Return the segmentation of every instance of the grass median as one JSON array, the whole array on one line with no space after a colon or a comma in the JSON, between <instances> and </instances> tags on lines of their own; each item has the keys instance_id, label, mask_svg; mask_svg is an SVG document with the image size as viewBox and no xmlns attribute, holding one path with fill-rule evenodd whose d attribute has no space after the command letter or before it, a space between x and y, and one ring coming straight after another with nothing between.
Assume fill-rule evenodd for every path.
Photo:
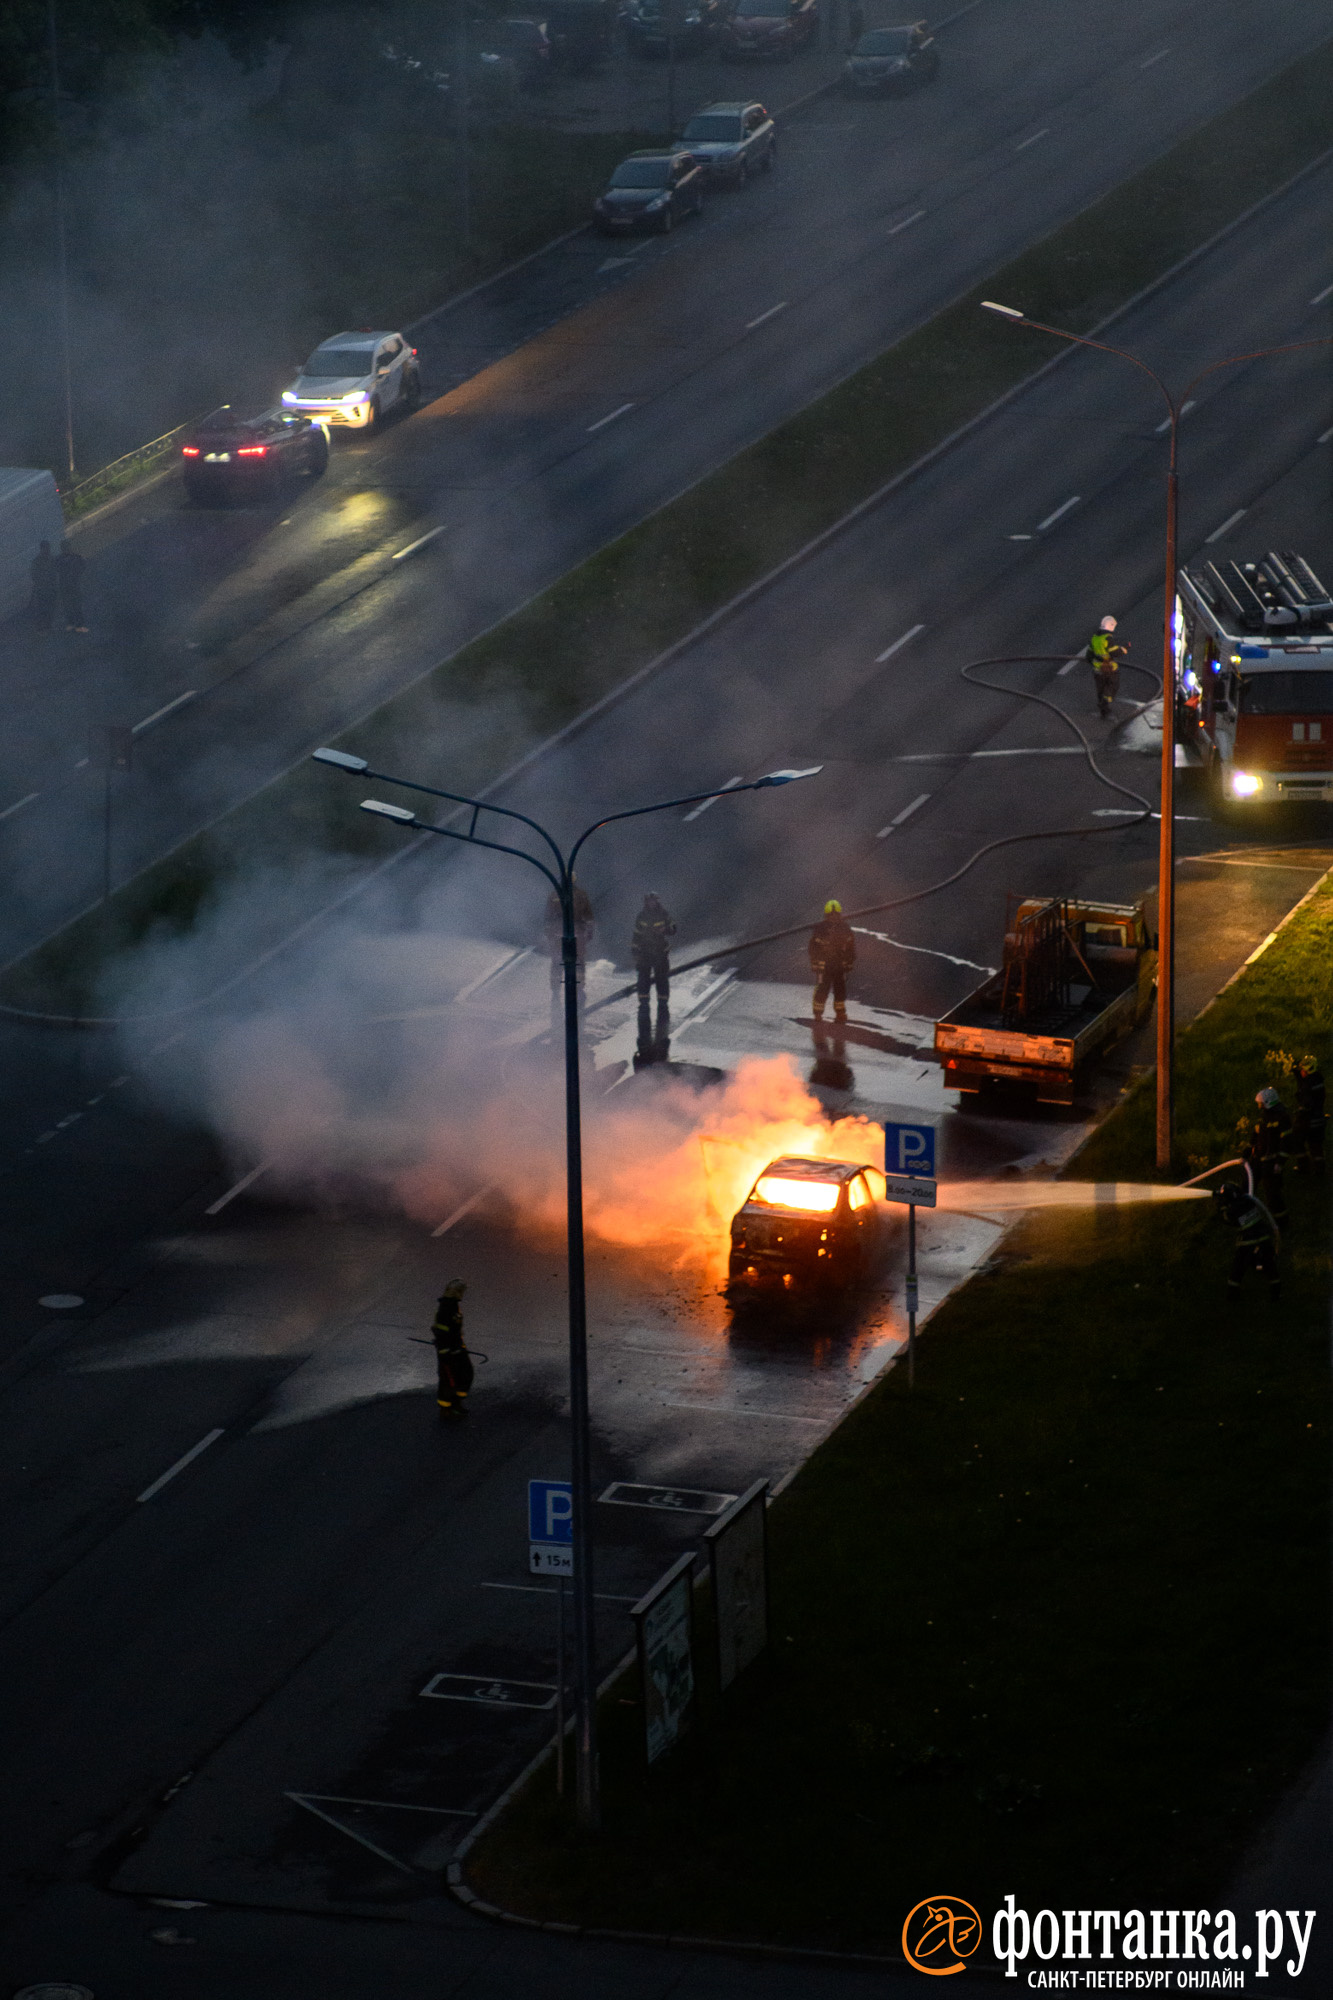
<instances>
[{"instance_id":1,"label":"grass median","mask_svg":"<svg viewBox=\"0 0 1333 2000\"><path fill-rule=\"evenodd\" d=\"M1175 146L1166 155L1019 257L825 396L598 553L392 699L340 741L387 765L408 746L449 741L451 782L461 791L483 788L544 737L562 727L1032 372L1059 344L977 311L979 298L992 290L1039 318L1083 332L1328 148L1333 43L1329 43ZM301 769L285 775L144 874L5 977L3 998L17 1005L78 1007L95 986L99 966L158 924L188 923L208 892L235 867L315 849L332 855L388 855L394 836L367 829L347 794Z\"/></svg>"},{"instance_id":2,"label":"grass median","mask_svg":"<svg viewBox=\"0 0 1333 2000\"><path fill-rule=\"evenodd\" d=\"M1325 1180L1295 1179L1278 1304L1255 1281L1237 1304L1225 1295L1231 1239L1206 1203L1034 1213L1007 1237L1001 1257L937 1311L921 1344L914 1392L895 1368L816 1454L770 1512L772 1617L770 1652L720 1702L708 1670L695 1734L650 1772L644 1769L635 1681L616 1687L603 1708L604 1834L580 1837L543 1771L468 1859L468 1882L486 1900L531 1917L615 1928L896 1954L904 1915L924 1895L946 1891L994 1908L1010 1890L1029 1907L1215 1906L1245 1845L1327 1727L1329 1199ZM1182 1142L1224 1158L1272 1051L1333 1053L1333 888L1326 880L1268 951L1180 1040ZM1134 1099L1111 1116L1072 1168L1072 1177L1151 1178L1152 1121Z\"/></svg>"}]
</instances>

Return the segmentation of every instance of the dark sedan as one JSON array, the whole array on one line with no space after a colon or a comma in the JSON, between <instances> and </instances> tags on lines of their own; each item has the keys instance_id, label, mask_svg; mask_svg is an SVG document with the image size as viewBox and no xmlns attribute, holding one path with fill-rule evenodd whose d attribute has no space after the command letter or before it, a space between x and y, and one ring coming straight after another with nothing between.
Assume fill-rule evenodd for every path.
<instances>
[{"instance_id":1,"label":"dark sedan","mask_svg":"<svg viewBox=\"0 0 1333 2000\"><path fill-rule=\"evenodd\" d=\"M765 58L778 59L793 56L812 39L818 29L818 0L739 0L719 36L720 53L732 59Z\"/></svg>"},{"instance_id":2,"label":"dark sedan","mask_svg":"<svg viewBox=\"0 0 1333 2000\"><path fill-rule=\"evenodd\" d=\"M313 420L276 410L251 418L237 418L226 405L195 427L181 447L185 486L190 499L202 502L275 497L295 477L322 475L330 459L328 430Z\"/></svg>"},{"instance_id":3,"label":"dark sedan","mask_svg":"<svg viewBox=\"0 0 1333 2000\"><path fill-rule=\"evenodd\" d=\"M689 4L682 6L672 0L632 0L626 15L627 40L631 53L643 56L667 56L674 33L675 52L679 55L704 48L711 43L724 16L724 0L689 0Z\"/></svg>"},{"instance_id":4,"label":"dark sedan","mask_svg":"<svg viewBox=\"0 0 1333 2000\"><path fill-rule=\"evenodd\" d=\"M703 212L705 176L698 160L687 151L645 151L632 154L616 168L605 191L594 204L597 225L604 233L625 233L636 228L654 228L666 234L683 214Z\"/></svg>"},{"instance_id":5,"label":"dark sedan","mask_svg":"<svg viewBox=\"0 0 1333 2000\"><path fill-rule=\"evenodd\" d=\"M932 80L939 70L939 54L924 22L908 25L876 28L860 36L853 48L843 71L843 90L850 95L903 92Z\"/></svg>"}]
</instances>

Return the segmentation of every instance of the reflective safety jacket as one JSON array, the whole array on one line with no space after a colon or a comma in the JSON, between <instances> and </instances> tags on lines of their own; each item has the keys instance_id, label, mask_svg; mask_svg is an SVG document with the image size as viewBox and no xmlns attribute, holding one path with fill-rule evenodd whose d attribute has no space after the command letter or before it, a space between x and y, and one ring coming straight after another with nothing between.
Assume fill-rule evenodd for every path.
<instances>
[{"instance_id":1,"label":"reflective safety jacket","mask_svg":"<svg viewBox=\"0 0 1333 2000\"><path fill-rule=\"evenodd\" d=\"M1273 1231L1269 1220L1257 1203L1247 1200L1236 1218L1237 1226L1237 1246L1243 1248L1252 1248L1271 1239Z\"/></svg>"},{"instance_id":2,"label":"reflective safety jacket","mask_svg":"<svg viewBox=\"0 0 1333 2000\"><path fill-rule=\"evenodd\" d=\"M636 964L642 961L656 961L669 953L669 939L675 935L676 927L660 900L646 901L636 920L631 943L631 953Z\"/></svg>"},{"instance_id":3,"label":"reflective safety jacket","mask_svg":"<svg viewBox=\"0 0 1333 2000\"><path fill-rule=\"evenodd\" d=\"M808 948L810 963L815 971L849 971L854 964L856 956L855 940L850 927L841 915L831 914L825 916L813 929Z\"/></svg>"},{"instance_id":4,"label":"reflective safety jacket","mask_svg":"<svg viewBox=\"0 0 1333 2000\"><path fill-rule=\"evenodd\" d=\"M431 1330L431 1336L437 1351L464 1351L463 1315L460 1302L453 1298L441 1298Z\"/></svg>"},{"instance_id":5,"label":"reflective safety jacket","mask_svg":"<svg viewBox=\"0 0 1333 2000\"><path fill-rule=\"evenodd\" d=\"M1252 1143L1255 1162L1260 1167L1283 1164L1288 1155L1288 1139L1291 1128L1291 1118L1285 1107L1280 1104L1271 1108L1260 1108L1252 1127L1253 1136Z\"/></svg>"}]
</instances>

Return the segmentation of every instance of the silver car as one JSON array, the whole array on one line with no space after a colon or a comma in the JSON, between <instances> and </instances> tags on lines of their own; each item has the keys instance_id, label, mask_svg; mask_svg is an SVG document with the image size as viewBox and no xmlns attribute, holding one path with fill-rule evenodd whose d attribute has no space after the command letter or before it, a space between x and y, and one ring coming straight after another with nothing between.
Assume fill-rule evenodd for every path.
<instances>
[{"instance_id":1,"label":"silver car","mask_svg":"<svg viewBox=\"0 0 1333 2000\"><path fill-rule=\"evenodd\" d=\"M763 105L755 102L720 102L702 107L687 123L681 141L702 164L713 181L727 180L738 186L744 185L752 171L772 169L776 148L776 126Z\"/></svg>"},{"instance_id":2,"label":"silver car","mask_svg":"<svg viewBox=\"0 0 1333 2000\"><path fill-rule=\"evenodd\" d=\"M394 406L414 408L421 396L416 352L399 332L363 330L340 333L321 343L304 364L295 382L282 393L284 407L319 419L320 423L370 429Z\"/></svg>"}]
</instances>

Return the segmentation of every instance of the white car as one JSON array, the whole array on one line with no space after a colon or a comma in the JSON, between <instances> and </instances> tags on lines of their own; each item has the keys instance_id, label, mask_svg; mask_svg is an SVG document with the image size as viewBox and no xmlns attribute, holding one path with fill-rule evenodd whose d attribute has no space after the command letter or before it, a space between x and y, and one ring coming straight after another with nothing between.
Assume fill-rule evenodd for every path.
<instances>
[{"instance_id":1,"label":"white car","mask_svg":"<svg viewBox=\"0 0 1333 2000\"><path fill-rule=\"evenodd\" d=\"M370 429L393 407L414 408L421 396L416 352L400 333L370 330L340 333L321 343L304 364L295 382L282 393L282 405L326 423Z\"/></svg>"}]
</instances>

